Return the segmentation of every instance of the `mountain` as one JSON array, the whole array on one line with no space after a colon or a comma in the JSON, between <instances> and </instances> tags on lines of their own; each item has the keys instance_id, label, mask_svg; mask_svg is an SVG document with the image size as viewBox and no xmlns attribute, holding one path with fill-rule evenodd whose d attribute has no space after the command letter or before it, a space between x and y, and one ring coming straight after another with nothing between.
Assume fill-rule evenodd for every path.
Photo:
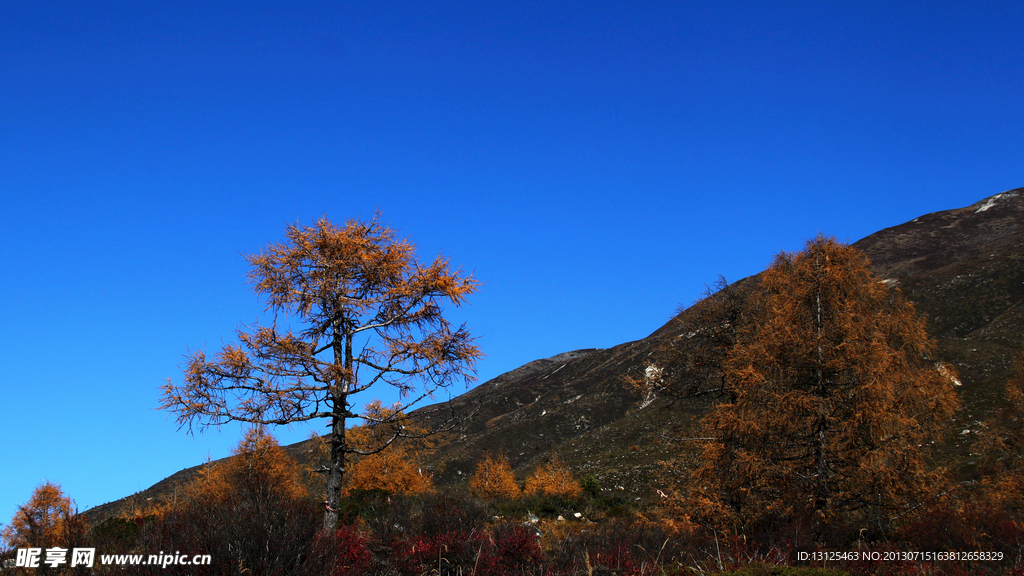
<instances>
[{"instance_id":1,"label":"mountain","mask_svg":"<svg viewBox=\"0 0 1024 576\"><path fill-rule=\"evenodd\" d=\"M445 438L431 461L436 467L444 463L438 477L441 482L455 482L471 472L474 459L482 450L504 451L516 470L524 474L555 452L580 474L594 473L605 487L621 486L630 494L651 495L658 459L671 448L660 440L671 428L699 418L707 407L708 399L669 404L656 401L643 409L624 386L625 375L641 376L658 347L680 336L682 320L690 311L686 310L646 338L604 350L581 351L538 361L494 379L452 401L460 410L478 400L479 410L457 438ZM876 274L888 283L897 285L925 318L931 334L938 340L940 357L958 368L964 406L956 428L961 432L975 428L998 402L1014 356L1024 348L1024 188L994 195L968 207L929 214L873 234L853 244L871 258ZM961 456L971 431L955 441L953 450ZM755 277L734 283L742 289L756 289Z\"/></svg>"},{"instance_id":2,"label":"mountain","mask_svg":"<svg viewBox=\"0 0 1024 576\"><path fill-rule=\"evenodd\" d=\"M578 350L535 361L490 380L449 402L413 412L426 421L449 409L470 415L458 429L437 436L435 450L426 458L425 467L434 471L437 485L456 485L468 477L478 456L487 450L506 454L520 478L555 454L580 475L593 474L602 486L625 498L651 498L657 489L658 461L673 452L672 431L694 425L709 406L710 398L676 401L660 398L642 400L625 388L626 375L640 376L651 363L657 350L680 336L691 307L645 338L606 349ZM997 404L1013 358L1024 346L1024 187L992 196L967 207L928 214L873 234L853 244L871 258L878 277L899 287L927 320L930 333L938 340L940 357L958 368L964 407L958 418L956 435L948 456L963 464L972 432ZM178 473L134 497L143 499L167 493L176 483L193 475L196 467ZM757 290L756 275L733 284L738 290ZM307 441L286 448L301 459L310 449ZM120 503L110 503L88 513L100 517L110 514Z\"/></svg>"}]
</instances>

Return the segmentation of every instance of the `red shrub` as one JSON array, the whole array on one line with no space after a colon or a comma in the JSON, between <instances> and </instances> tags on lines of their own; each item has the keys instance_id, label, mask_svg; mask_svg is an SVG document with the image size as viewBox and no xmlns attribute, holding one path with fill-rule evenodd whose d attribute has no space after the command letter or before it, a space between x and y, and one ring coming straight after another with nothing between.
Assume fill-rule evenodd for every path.
<instances>
[{"instance_id":1,"label":"red shrub","mask_svg":"<svg viewBox=\"0 0 1024 576\"><path fill-rule=\"evenodd\" d=\"M514 574L543 574L544 557L534 528L519 524L506 524L494 528L493 544L484 549L476 568L476 576L504 576Z\"/></svg>"},{"instance_id":2,"label":"red shrub","mask_svg":"<svg viewBox=\"0 0 1024 576\"><path fill-rule=\"evenodd\" d=\"M419 576L426 573L439 575L509 576L514 574L543 575L544 558L535 533L531 528L517 525L504 525L495 528L493 537L488 531L479 530L417 535L407 538L393 540L390 560L394 569L404 576Z\"/></svg>"},{"instance_id":3,"label":"red shrub","mask_svg":"<svg viewBox=\"0 0 1024 576\"><path fill-rule=\"evenodd\" d=\"M418 576L427 572L440 575L455 574L461 572L470 572L476 563L484 548L492 545L486 534L476 531L470 532L461 531L424 535L416 535L403 539L397 539L392 542L392 561L396 569L405 576Z\"/></svg>"},{"instance_id":4,"label":"red shrub","mask_svg":"<svg viewBox=\"0 0 1024 576\"><path fill-rule=\"evenodd\" d=\"M319 533L314 540L311 552L311 556L315 557L319 556L322 561L322 574L333 576L362 576L370 567L372 560L372 555L367 545L367 540L355 526L342 526L333 535L327 536Z\"/></svg>"}]
</instances>

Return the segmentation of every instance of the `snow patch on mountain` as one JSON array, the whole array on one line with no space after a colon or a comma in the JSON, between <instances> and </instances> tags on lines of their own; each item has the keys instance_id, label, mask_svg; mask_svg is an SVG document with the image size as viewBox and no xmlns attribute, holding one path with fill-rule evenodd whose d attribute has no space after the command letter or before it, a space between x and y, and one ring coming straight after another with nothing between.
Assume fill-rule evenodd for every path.
<instances>
[{"instance_id":1,"label":"snow patch on mountain","mask_svg":"<svg viewBox=\"0 0 1024 576\"><path fill-rule=\"evenodd\" d=\"M1017 191L1011 191L997 194L974 205L982 204L975 210L975 213L983 212L989 209L995 205L997 200L1004 198L1013 198L1018 196Z\"/></svg>"}]
</instances>

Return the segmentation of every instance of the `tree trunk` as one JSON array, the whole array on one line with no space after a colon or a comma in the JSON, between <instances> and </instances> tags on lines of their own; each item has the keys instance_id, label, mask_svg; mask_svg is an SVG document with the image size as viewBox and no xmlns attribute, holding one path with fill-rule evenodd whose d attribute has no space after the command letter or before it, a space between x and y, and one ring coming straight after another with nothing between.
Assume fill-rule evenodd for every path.
<instances>
[{"instance_id":1,"label":"tree trunk","mask_svg":"<svg viewBox=\"0 0 1024 576\"><path fill-rule=\"evenodd\" d=\"M334 321L334 334L333 349L335 366L343 365L345 370L332 391L333 409L331 440L330 462L325 495L326 501L324 521L324 530L328 532L336 530L339 522L339 513L343 480L346 470L347 451L345 431L346 419L349 413L348 395L351 390L352 366L352 335L346 332L347 325L340 319Z\"/></svg>"},{"instance_id":2,"label":"tree trunk","mask_svg":"<svg viewBox=\"0 0 1024 576\"><path fill-rule=\"evenodd\" d=\"M822 346L823 330L821 288L817 290L815 306L816 318L816 346L817 350L816 383L816 392L818 399L816 429L816 445L814 451L816 463L815 504L815 511L825 520L828 515L828 505L829 493L827 481L829 473L827 428L828 400L829 393L825 375L825 360Z\"/></svg>"},{"instance_id":3,"label":"tree trunk","mask_svg":"<svg viewBox=\"0 0 1024 576\"><path fill-rule=\"evenodd\" d=\"M338 415L339 411L347 410L347 402L343 399L335 400L335 417L333 418L331 440L330 463L326 487L326 503L324 521L324 532L331 532L336 530L339 522L339 513L342 487L345 471L346 462L345 443L345 415Z\"/></svg>"}]
</instances>

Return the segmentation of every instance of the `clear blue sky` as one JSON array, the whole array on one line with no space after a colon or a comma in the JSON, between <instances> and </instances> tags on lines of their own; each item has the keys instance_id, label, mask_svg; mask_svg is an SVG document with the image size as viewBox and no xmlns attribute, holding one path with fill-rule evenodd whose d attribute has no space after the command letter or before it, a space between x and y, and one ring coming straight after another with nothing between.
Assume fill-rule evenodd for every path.
<instances>
[{"instance_id":1,"label":"clear blue sky","mask_svg":"<svg viewBox=\"0 0 1024 576\"><path fill-rule=\"evenodd\" d=\"M779 249L794 250L819 231L849 241L929 212L963 206L1024 183L1024 5L1020 2L598 2L417 2L6 2L0 5L0 192L3 197L0 377L0 522L6 522L44 478L61 484L83 509L131 494L185 467L226 455L241 435L236 427L189 437L156 407L164 379L181 380L180 365L188 348L217 349L239 323L252 321L263 309L244 280L246 254L280 239L285 223L370 216L376 208L429 258L441 252L485 283L475 299L452 316L468 323L487 356L478 366L481 382L536 358L585 347L607 347L648 335L722 273L730 281L759 272ZM305 439L312 426L276 430L283 444Z\"/></svg>"}]
</instances>

